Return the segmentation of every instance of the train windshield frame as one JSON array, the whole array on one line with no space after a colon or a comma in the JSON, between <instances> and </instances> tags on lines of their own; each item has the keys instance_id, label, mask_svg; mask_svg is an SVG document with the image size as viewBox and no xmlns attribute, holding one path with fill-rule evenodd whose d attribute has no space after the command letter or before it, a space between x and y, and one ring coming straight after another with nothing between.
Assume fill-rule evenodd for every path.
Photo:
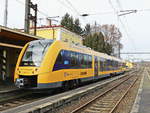
<instances>
[{"instance_id":1,"label":"train windshield frame","mask_svg":"<svg viewBox=\"0 0 150 113\"><path fill-rule=\"evenodd\" d=\"M43 57L44 57L47 50L53 42L54 41L46 39L44 40L38 40L30 42L24 53L24 54L20 63L20 66L34 66L39 67L43 59Z\"/></svg>"}]
</instances>

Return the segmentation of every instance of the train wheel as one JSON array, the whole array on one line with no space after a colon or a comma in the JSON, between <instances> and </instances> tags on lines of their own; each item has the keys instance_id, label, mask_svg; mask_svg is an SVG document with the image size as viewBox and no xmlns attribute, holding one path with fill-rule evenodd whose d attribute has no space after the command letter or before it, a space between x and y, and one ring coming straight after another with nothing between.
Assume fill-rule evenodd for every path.
<instances>
[{"instance_id":1,"label":"train wheel","mask_svg":"<svg viewBox=\"0 0 150 113\"><path fill-rule=\"evenodd\" d=\"M71 89L73 89L77 87L77 80L72 80L68 81L67 85L68 83L68 88Z\"/></svg>"},{"instance_id":2,"label":"train wheel","mask_svg":"<svg viewBox=\"0 0 150 113\"><path fill-rule=\"evenodd\" d=\"M70 85L69 89L74 89L76 84L75 80L71 80L70 82L69 80L69 87Z\"/></svg>"},{"instance_id":3,"label":"train wheel","mask_svg":"<svg viewBox=\"0 0 150 113\"><path fill-rule=\"evenodd\" d=\"M69 90L69 81L65 81L63 85L63 89L62 87L63 91L65 91Z\"/></svg>"},{"instance_id":4,"label":"train wheel","mask_svg":"<svg viewBox=\"0 0 150 113\"><path fill-rule=\"evenodd\" d=\"M63 90L66 91L70 89L73 89L79 86L80 85L80 81L78 80L71 80L69 81L65 81L63 85Z\"/></svg>"},{"instance_id":5,"label":"train wheel","mask_svg":"<svg viewBox=\"0 0 150 113\"><path fill-rule=\"evenodd\" d=\"M71 84L73 85L71 89L73 89L79 87L80 83L80 82L77 78L76 80L72 80Z\"/></svg>"},{"instance_id":6,"label":"train wheel","mask_svg":"<svg viewBox=\"0 0 150 113\"><path fill-rule=\"evenodd\" d=\"M76 87L74 88L79 87L80 83L80 81L78 80L74 80L74 87Z\"/></svg>"}]
</instances>

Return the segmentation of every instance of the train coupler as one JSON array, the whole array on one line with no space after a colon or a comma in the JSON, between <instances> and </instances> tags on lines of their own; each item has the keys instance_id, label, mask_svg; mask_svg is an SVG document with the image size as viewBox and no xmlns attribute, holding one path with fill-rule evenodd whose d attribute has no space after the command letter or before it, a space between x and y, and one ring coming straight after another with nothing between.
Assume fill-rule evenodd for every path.
<instances>
[{"instance_id":1,"label":"train coupler","mask_svg":"<svg viewBox=\"0 0 150 113\"><path fill-rule=\"evenodd\" d=\"M26 86L28 83L28 79L24 78L17 78L15 82L15 86L19 87L17 88L22 88Z\"/></svg>"}]
</instances>

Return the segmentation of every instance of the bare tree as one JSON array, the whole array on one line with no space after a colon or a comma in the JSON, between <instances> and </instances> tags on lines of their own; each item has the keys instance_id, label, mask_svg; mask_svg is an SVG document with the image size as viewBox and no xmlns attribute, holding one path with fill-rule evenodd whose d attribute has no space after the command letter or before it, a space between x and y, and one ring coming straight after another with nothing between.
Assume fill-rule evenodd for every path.
<instances>
[{"instance_id":1,"label":"bare tree","mask_svg":"<svg viewBox=\"0 0 150 113\"><path fill-rule=\"evenodd\" d=\"M120 42L122 35L119 29L114 25L110 25L106 24L107 25L103 25L101 26L101 30L104 34L105 36L105 39L104 40L111 45L112 45L114 52L114 54L118 54L121 48L122 50L123 46Z\"/></svg>"}]
</instances>

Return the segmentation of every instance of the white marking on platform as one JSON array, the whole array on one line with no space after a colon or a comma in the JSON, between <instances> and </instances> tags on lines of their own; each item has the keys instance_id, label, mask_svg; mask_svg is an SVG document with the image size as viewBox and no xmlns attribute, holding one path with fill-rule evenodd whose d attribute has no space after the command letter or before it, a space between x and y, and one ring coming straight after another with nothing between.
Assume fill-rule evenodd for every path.
<instances>
[{"instance_id":1,"label":"white marking on platform","mask_svg":"<svg viewBox=\"0 0 150 113\"><path fill-rule=\"evenodd\" d=\"M142 78L138 92L134 103L132 109L130 113L138 113L139 109L140 106L139 106L141 98L141 94L143 89L143 85L145 73L146 71L147 73L146 68L143 73L144 74Z\"/></svg>"}]
</instances>

